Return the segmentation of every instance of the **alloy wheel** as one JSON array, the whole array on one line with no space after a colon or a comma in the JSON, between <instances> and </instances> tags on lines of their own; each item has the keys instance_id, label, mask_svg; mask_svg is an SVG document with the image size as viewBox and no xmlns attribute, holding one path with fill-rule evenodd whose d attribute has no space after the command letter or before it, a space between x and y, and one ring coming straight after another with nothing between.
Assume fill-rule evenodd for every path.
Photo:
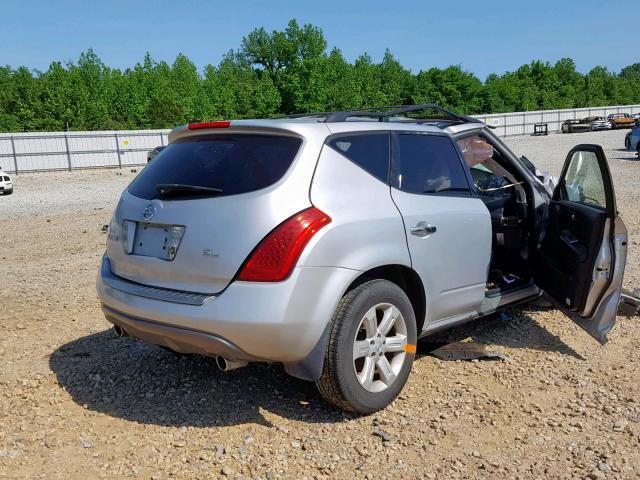
<instances>
[{"instance_id":1,"label":"alloy wheel","mask_svg":"<svg viewBox=\"0 0 640 480\"><path fill-rule=\"evenodd\" d=\"M353 367L359 382L364 389L371 392L380 392L386 390L395 382L405 361L407 341L407 330L405 320L399 309L390 303L380 303L369 309L361 320L354 339L353 348Z\"/></svg>"}]
</instances>

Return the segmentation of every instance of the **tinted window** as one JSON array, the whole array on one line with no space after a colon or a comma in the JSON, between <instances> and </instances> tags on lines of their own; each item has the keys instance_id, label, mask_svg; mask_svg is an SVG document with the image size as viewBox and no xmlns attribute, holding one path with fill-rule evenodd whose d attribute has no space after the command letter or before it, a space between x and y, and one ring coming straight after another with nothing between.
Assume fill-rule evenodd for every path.
<instances>
[{"instance_id":1,"label":"tinted window","mask_svg":"<svg viewBox=\"0 0 640 480\"><path fill-rule=\"evenodd\" d=\"M469 191L469 186L458 153L449 137L443 136L408 134L400 134L398 137L397 148L394 152L394 159L393 186L401 190L412 193L430 193L464 191Z\"/></svg>"},{"instance_id":2,"label":"tinted window","mask_svg":"<svg viewBox=\"0 0 640 480\"><path fill-rule=\"evenodd\" d=\"M345 156L378 179L386 183L388 180L389 156L389 135L386 131L381 133L372 133L334 137L327 143L334 149Z\"/></svg>"},{"instance_id":3,"label":"tinted window","mask_svg":"<svg viewBox=\"0 0 640 480\"><path fill-rule=\"evenodd\" d=\"M301 139L279 136L235 134L237 135L216 135L191 137L171 144L161 151L155 159L147 165L129 187L129 191L132 195L146 199L159 198L160 194L156 190L157 185L172 184L202 187L221 190L217 196L238 194L258 190L272 185L282 177L292 162L301 144ZM207 192L185 191L171 197L206 196Z\"/></svg>"}]
</instances>

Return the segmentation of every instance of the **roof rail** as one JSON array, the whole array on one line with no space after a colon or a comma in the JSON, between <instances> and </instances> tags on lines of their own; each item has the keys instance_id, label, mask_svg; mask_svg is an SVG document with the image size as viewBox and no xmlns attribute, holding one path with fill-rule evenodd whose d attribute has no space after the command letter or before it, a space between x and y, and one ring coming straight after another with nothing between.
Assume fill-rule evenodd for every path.
<instances>
[{"instance_id":1,"label":"roof rail","mask_svg":"<svg viewBox=\"0 0 640 480\"><path fill-rule=\"evenodd\" d=\"M412 112L430 109L439 112L443 114L444 119L450 118L454 121L461 123L474 123L480 121L468 116L458 114L452 111L435 104L402 105L389 107L376 107L376 109L389 108L387 111L375 111L374 109L364 110L356 110L339 112L335 112L325 117L325 122L345 122L348 118L359 117L365 117L376 118L381 122L389 121L389 118ZM428 120L428 117L421 120ZM421 118L415 118L417 121Z\"/></svg>"},{"instance_id":2,"label":"roof rail","mask_svg":"<svg viewBox=\"0 0 640 480\"><path fill-rule=\"evenodd\" d=\"M451 121L458 123L481 123L481 121L469 116L458 114L436 104L428 103L429 104L405 105L379 106L361 110L352 110L329 112L319 112L299 113L275 117L280 118L296 119L299 118L315 118L320 119L324 118L324 123L335 122L344 122L351 118L357 117L374 119L380 122L387 122L392 118L414 112L430 109L440 113L440 115L435 115L419 117L413 117L407 116L406 120L425 121L432 121L436 120Z\"/></svg>"}]
</instances>

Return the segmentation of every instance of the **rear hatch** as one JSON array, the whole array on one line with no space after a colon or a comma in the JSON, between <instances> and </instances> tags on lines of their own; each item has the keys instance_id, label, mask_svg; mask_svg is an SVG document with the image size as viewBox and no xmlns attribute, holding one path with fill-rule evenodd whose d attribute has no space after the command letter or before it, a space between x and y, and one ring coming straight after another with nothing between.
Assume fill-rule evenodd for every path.
<instances>
[{"instance_id":1,"label":"rear hatch","mask_svg":"<svg viewBox=\"0 0 640 480\"><path fill-rule=\"evenodd\" d=\"M310 205L308 194L311 178L319 150L306 161L304 151L309 152L308 143L302 135L289 131L250 129L245 127L239 130L231 128L219 131L191 132L169 144L136 178L123 194L111 222L107 245L107 254L114 274L141 284L184 291L204 293L218 293L228 285L257 244L282 221Z\"/></svg>"}]
</instances>

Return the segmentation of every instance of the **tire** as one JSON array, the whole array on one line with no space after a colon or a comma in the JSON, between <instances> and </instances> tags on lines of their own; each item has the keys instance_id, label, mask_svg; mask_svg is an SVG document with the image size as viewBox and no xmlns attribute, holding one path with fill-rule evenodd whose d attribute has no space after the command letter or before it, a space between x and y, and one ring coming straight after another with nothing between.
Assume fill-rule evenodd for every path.
<instances>
[{"instance_id":1,"label":"tire","mask_svg":"<svg viewBox=\"0 0 640 480\"><path fill-rule=\"evenodd\" d=\"M341 409L360 414L369 414L385 408L397 397L408 379L415 356L417 338L415 317L410 300L401 288L389 281L377 279L365 282L347 293L340 301L333 316L329 342L325 356L323 369L320 379L316 381L317 388L326 401ZM388 318L393 319L388 331L380 320ZM361 356L354 360L357 343L361 345ZM379 365L385 366L386 361L385 370L380 370ZM358 378L357 369L364 382Z\"/></svg>"},{"instance_id":2,"label":"tire","mask_svg":"<svg viewBox=\"0 0 640 480\"><path fill-rule=\"evenodd\" d=\"M631 147L631 143L629 138L627 138L629 137L625 138L625 149L630 149Z\"/></svg>"},{"instance_id":3,"label":"tire","mask_svg":"<svg viewBox=\"0 0 640 480\"><path fill-rule=\"evenodd\" d=\"M4 192L5 195L9 195L13 194L13 189L9 190L8 190Z\"/></svg>"},{"instance_id":4,"label":"tire","mask_svg":"<svg viewBox=\"0 0 640 480\"><path fill-rule=\"evenodd\" d=\"M566 125L562 125L561 129L562 133L566 133L564 134L568 133L567 131L567 127Z\"/></svg>"}]
</instances>

